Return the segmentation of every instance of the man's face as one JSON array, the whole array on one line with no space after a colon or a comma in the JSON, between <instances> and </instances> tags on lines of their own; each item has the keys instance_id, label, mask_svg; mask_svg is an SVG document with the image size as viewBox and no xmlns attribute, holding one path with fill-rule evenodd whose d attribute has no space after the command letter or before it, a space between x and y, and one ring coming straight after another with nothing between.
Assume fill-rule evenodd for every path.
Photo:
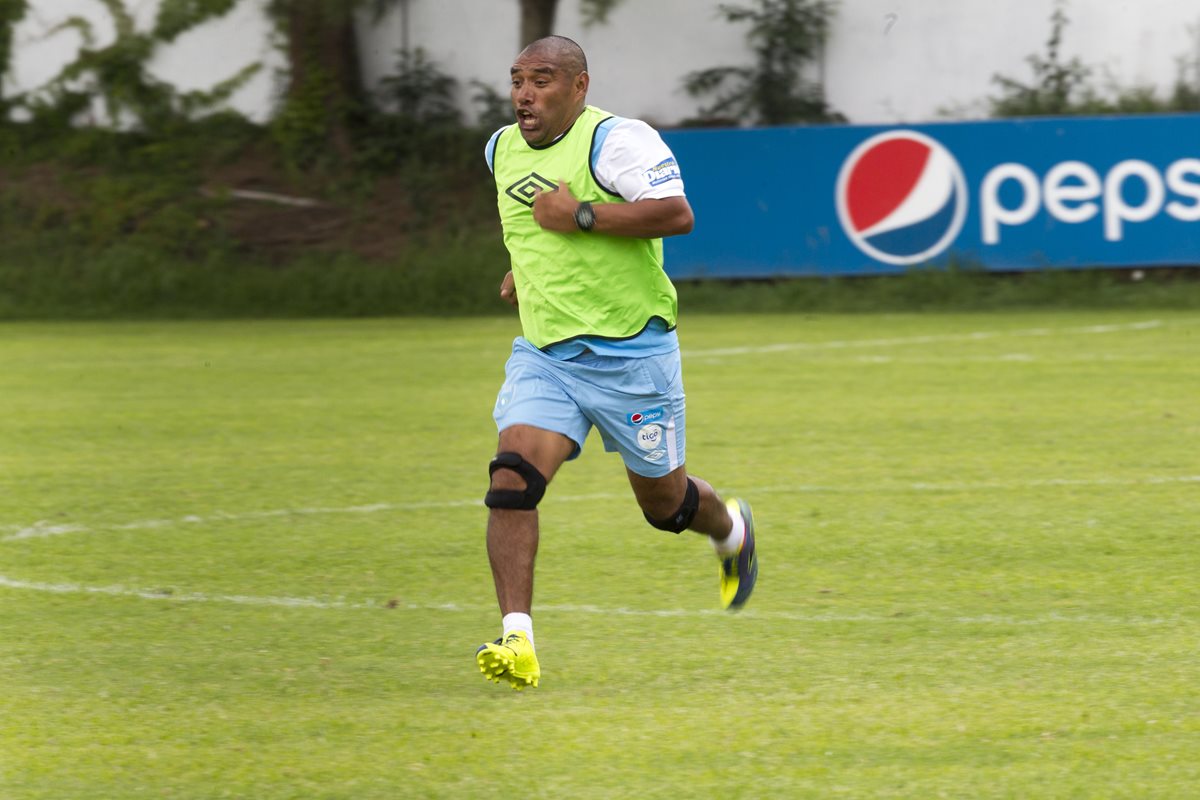
<instances>
[{"instance_id":1,"label":"man's face","mask_svg":"<svg viewBox=\"0 0 1200 800\"><path fill-rule=\"evenodd\" d=\"M530 145L539 146L551 143L571 125L583 109L588 82L587 72L570 75L567 69L545 54L523 53L511 67L511 98L517 122L523 137Z\"/></svg>"}]
</instances>

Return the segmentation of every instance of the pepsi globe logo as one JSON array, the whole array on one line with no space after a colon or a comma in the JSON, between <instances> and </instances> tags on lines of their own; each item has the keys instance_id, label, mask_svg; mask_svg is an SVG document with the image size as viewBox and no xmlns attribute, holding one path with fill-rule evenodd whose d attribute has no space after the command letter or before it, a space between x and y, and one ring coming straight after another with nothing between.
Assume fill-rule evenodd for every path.
<instances>
[{"instance_id":1,"label":"pepsi globe logo","mask_svg":"<svg viewBox=\"0 0 1200 800\"><path fill-rule=\"evenodd\" d=\"M862 142L844 162L837 179L836 200L839 219L848 237L861 251L882 262L895 265L909 265L923 262L944 251L961 230L966 215L968 199L963 173L957 161L945 147L928 136L914 131L901 130L881 133Z\"/></svg>"}]
</instances>

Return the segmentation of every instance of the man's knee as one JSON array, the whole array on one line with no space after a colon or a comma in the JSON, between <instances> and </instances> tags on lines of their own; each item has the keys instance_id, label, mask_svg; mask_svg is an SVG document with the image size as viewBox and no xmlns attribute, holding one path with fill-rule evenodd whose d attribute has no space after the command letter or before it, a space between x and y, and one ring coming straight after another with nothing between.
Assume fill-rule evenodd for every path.
<instances>
[{"instance_id":1,"label":"man's knee","mask_svg":"<svg viewBox=\"0 0 1200 800\"><path fill-rule=\"evenodd\" d=\"M677 510L670 516L663 518L657 518L644 511L643 512L646 519L653 527L670 532L678 533L689 528L699 508L700 500L698 487L691 478L687 478L685 491L683 499Z\"/></svg>"},{"instance_id":2,"label":"man's knee","mask_svg":"<svg viewBox=\"0 0 1200 800\"><path fill-rule=\"evenodd\" d=\"M500 452L489 464L489 473L491 484L484 500L486 506L493 509L535 510L545 493L547 481L539 470L518 453L512 452ZM514 473L524 481L524 488L497 487L495 475L498 470L504 470Z\"/></svg>"}]
</instances>

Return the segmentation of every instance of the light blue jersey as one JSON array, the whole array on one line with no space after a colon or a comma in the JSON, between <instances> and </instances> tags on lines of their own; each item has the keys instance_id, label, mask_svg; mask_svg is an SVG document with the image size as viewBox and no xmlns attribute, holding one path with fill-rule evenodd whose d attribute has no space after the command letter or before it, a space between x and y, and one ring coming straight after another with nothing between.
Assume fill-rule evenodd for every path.
<instances>
[{"instance_id":1,"label":"light blue jersey","mask_svg":"<svg viewBox=\"0 0 1200 800\"><path fill-rule=\"evenodd\" d=\"M656 318L651 320L640 334L628 339L610 339L598 337L581 337L551 345L542 351L551 357L560 360L575 358L587 350L601 355L633 358L666 354L679 349L678 339L675 328L668 329L661 319Z\"/></svg>"}]
</instances>

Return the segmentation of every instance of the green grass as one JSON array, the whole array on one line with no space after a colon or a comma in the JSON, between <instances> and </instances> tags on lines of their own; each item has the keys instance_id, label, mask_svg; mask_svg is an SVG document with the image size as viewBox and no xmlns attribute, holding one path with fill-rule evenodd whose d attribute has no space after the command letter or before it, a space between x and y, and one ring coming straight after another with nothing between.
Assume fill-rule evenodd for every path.
<instances>
[{"instance_id":1,"label":"green grass","mask_svg":"<svg viewBox=\"0 0 1200 800\"><path fill-rule=\"evenodd\" d=\"M716 612L716 563L705 541L651 530L630 498L619 461L593 440L559 475L544 501L535 616L543 687L521 694L484 682L471 659L476 645L500 632L483 542L485 467L496 439L489 413L516 322L506 319L231 322L15 323L0 326L0 798L15 800L162 798L768 798L1191 798L1200 795L1200 557L1195 544L1200 505L1200 313L1164 310L919 315L685 316L681 327L689 402L689 466L723 490L752 500L759 525L761 582L742 615Z\"/></svg>"},{"instance_id":2,"label":"green grass","mask_svg":"<svg viewBox=\"0 0 1200 800\"><path fill-rule=\"evenodd\" d=\"M135 240L102 247L86 246L57 230L41 233L0 228L0 322L217 319L277 319L504 316L510 308L498 298L498 288L509 261L498 231L485 228L418 233L396 258L369 261L348 251L315 251L277 263L266 263L234 248L231 242L210 246L182 241L203 255L186 256L156 244ZM1011 274L989 273L968 265L948 268L917 268L900 275L831 278L799 277L749 281L677 280L681 307L692 313L889 313L1095 309L1128 310L1153 309L1200 310L1200 271L1195 268L1038 270Z\"/></svg>"}]
</instances>

